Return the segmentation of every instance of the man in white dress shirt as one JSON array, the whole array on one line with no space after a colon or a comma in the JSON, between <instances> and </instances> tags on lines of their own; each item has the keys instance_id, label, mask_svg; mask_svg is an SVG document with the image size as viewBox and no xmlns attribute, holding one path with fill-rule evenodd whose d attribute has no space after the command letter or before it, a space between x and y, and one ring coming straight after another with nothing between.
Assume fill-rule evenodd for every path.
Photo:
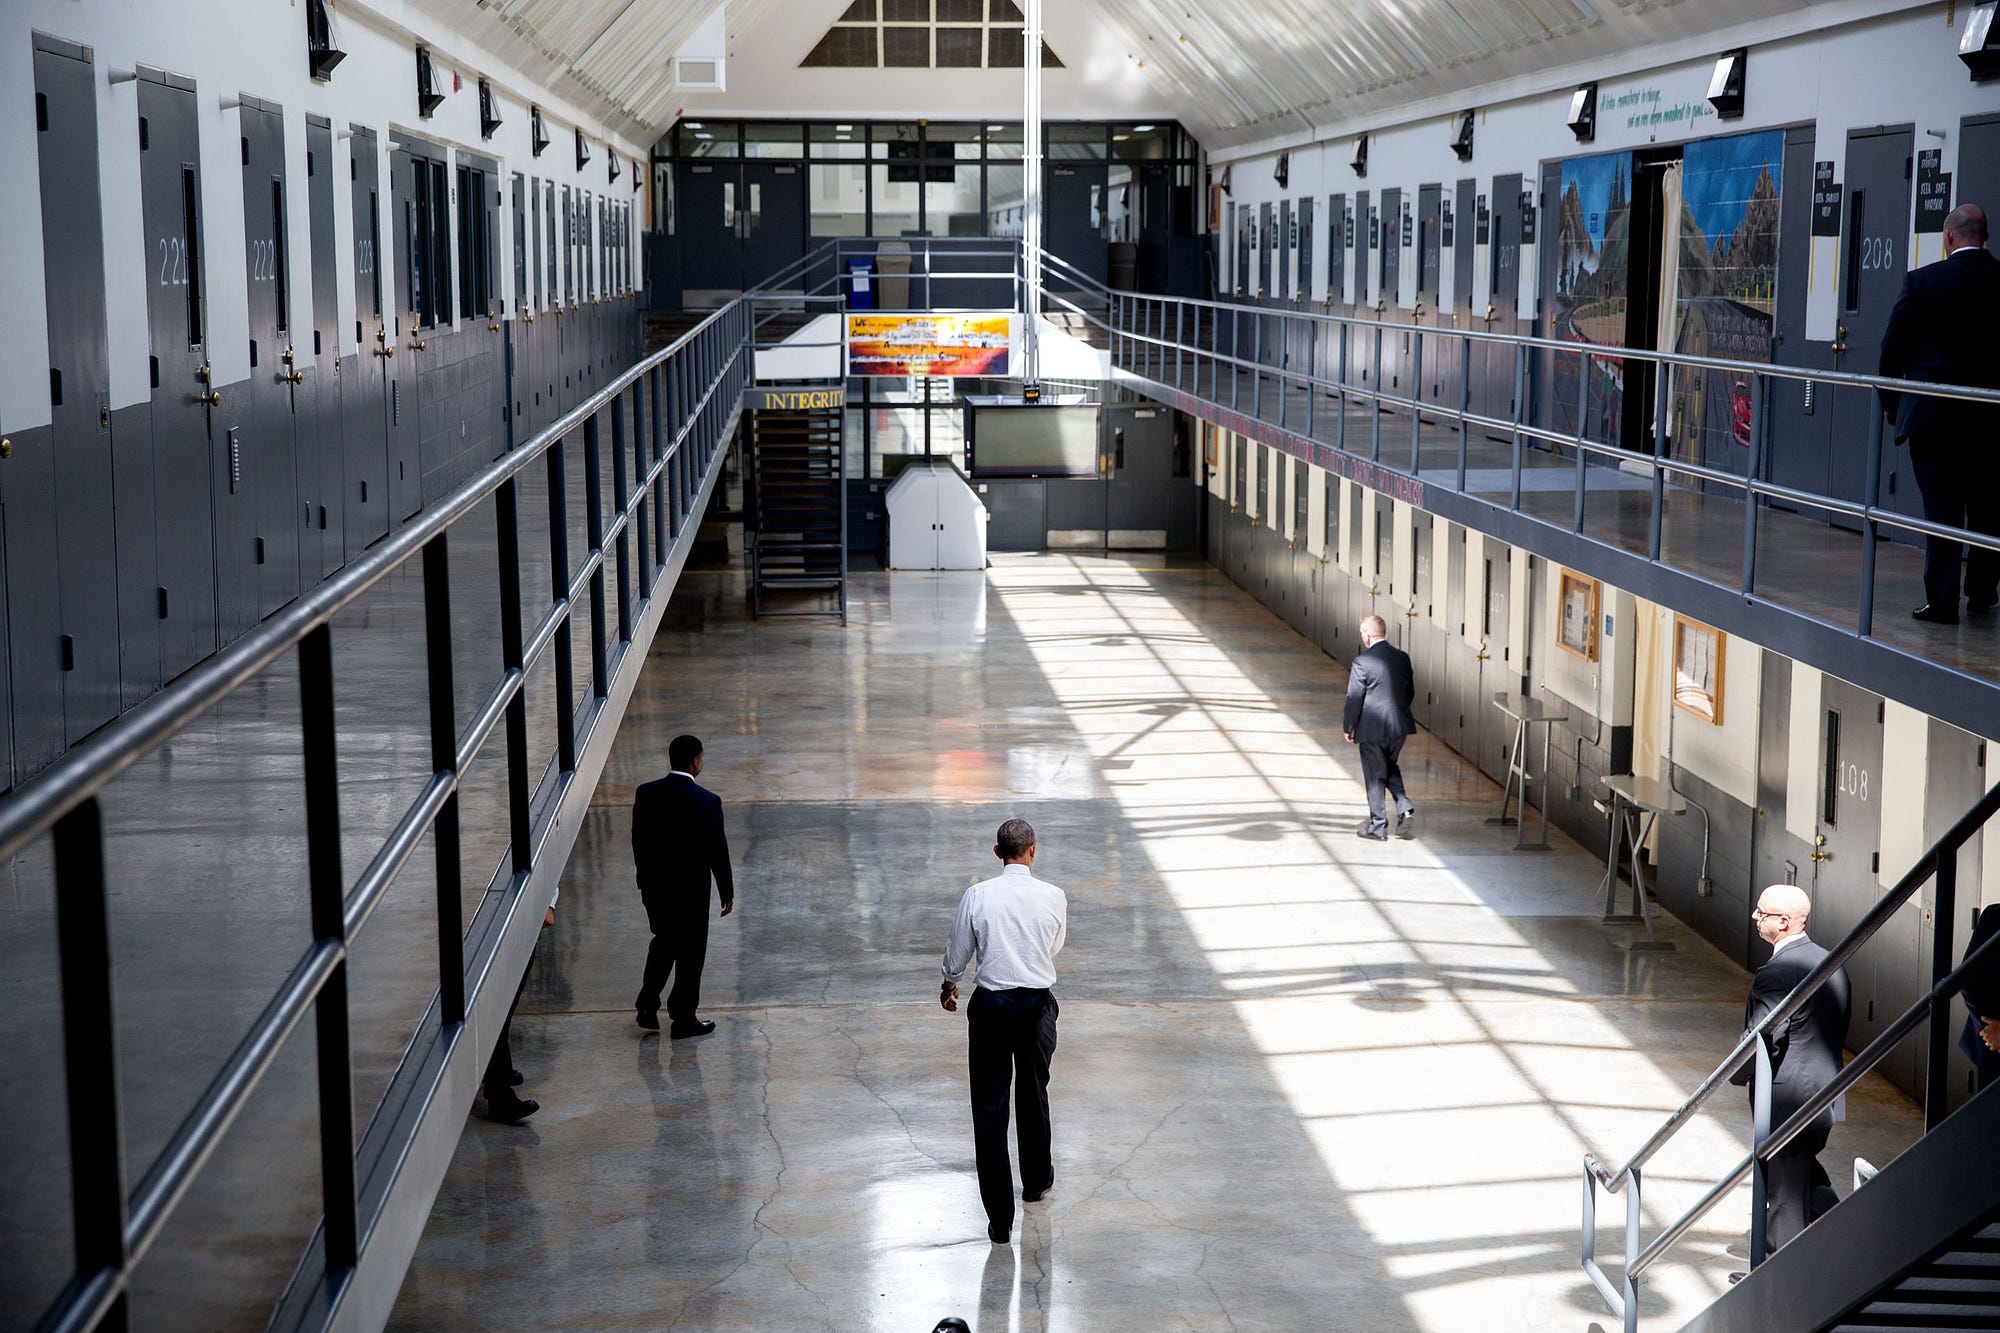
<instances>
[{"instance_id":1,"label":"man in white dress shirt","mask_svg":"<svg viewBox=\"0 0 2000 1333\"><path fill-rule=\"evenodd\" d=\"M1008 1243L1014 1214L1011 1167L1007 1143L1010 1081L1019 1093L1018 1135L1024 1203L1040 1201L1054 1180L1047 1084L1057 1040L1058 1005L1050 990L1056 980L1053 959L1066 940L1066 897L1061 889L1032 876L1037 849L1034 830L1025 820L1011 819L1000 825L994 852L1004 864L999 876L970 886L960 901L943 958L940 1003L947 1012L958 1009L958 982L977 955L977 983L968 1005L970 1086L978 1179L993 1244Z\"/></svg>"}]
</instances>

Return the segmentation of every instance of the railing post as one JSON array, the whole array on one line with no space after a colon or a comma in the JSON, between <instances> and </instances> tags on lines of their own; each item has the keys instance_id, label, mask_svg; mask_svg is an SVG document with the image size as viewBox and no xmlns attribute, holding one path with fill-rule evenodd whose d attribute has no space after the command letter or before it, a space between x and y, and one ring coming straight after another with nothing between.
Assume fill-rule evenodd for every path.
<instances>
[{"instance_id":1,"label":"railing post","mask_svg":"<svg viewBox=\"0 0 2000 1333\"><path fill-rule=\"evenodd\" d=\"M1932 944L1932 995L1928 1017L1925 1093L1925 1132L1938 1128L1948 1112L1947 1083L1949 1063L1952 1005L1949 999L1940 999L1935 992L1953 969L1953 920L1956 914L1956 883L1960 845L1953 843L1939 848L1931 916Z\"/></svg>"},{"instance_id":2,"label":"railing post","mask_svg":"<svg viewBox=\"0 0 2000 1333\"><path fill-rule=\"evenodd\" d=\"M631 528L628 522L618 530L615 551L616 604L619 640L623 645L632 642L630 567L630 548ZM615 502L613 513L623 516L631 499L630 482L627 473L627 434L625 426L624 395L620 394L612 403L612 432L614 441L612 494ZM636 427L639 393L636 385L630 389L634 410L634 423Z\"/></svg>"},{"instance_id":3,"label":"railing post","mask_svg":"<svg viewBox=\"0 0 2000 1333\"><path fill-rule=\"evenodd\" d=\"M1586 468L1586 451L1582 445L1586 437L1589 405L1589 386L1594 359L1591 353L1586 351L1580 354L1579 389L1576 420L1577 427L1574 445L1575 459L1573 524L1572 531L1580 534L1585 524L1587 479ZM1521 415L1517 404L1515 419L1518 423Z\"/></svg>"},{"instance_id":4,"label":"railing post","mask_svg":"<svg viewBox=\"0 0 2000 1333\"><path fill-rule=\"evenodd\" d=\"M1253 392L1252 417L1262 422L1261 410L1262 362L1262 340L1263 314L1261 309L1254 313L1252 373L1253 377Z\"/></svg>"},{"instance_id":5,"label":"railing post","mask_svg":"<svg viewBox=\"0 0 2000 1333\"><path fill-rule=\"evenodd\" d=\"M1316 438L1314 434L1316 410L1316 400L1319 392L1317 382L1317 333L1320 322L1309 317L1306 322L1307 332L1306 380L1305 389L1306 412L1305 435L1309 438Z\"/></svg>"},{"instance_id":6,"label":"railing post","mask_svg":"<svg viewBox=\"0 0 2000 1333\"><path fill-rule=\"evenodd\" d=\"M1857 632L1860 637L1871 637L1875 586L1877 523L1873 513L1879 501L1881 464L1884 441L1884 422L1882 414L1871 402L1867 408L1870 420L1870 430L1864 490L1865 511L1862 518L1861 579Z\"/></svg>"},{"instance_id":7,"label":"railing post","mask_svg":"<svg viewBox=\"0 0 2000 1333\"><path fill-rule=\"evenodd\" d=\"M1638 1297L1639 1285L1637 1267L1641 1250L1642 1192L1642 1172L1636 1166L1628 1172L1624 1271L1621 1276L1623 1303L1623 1320L1625 1333L1638 1333Z\"/></svg>"},{"instance_id":8,"label":"railing post","mask_svg":"<svg viewBox=\"0 0 2000 1333\"><path fill-rule=\"evenodd\" d=\"M1743 497L1745 507L1741 591L1747 599L1754 590L1759 505L1755 487L1760 462L1764 403L1766 399L1764 375L1756 374L1751 379L1752 403L1751 428Z\"/></svg>"},{"instance_id":9,"label":"railing post","mask_svg":"<svg viewBox=\"0 0 2000 1333\"><path fill-rule=\"evenodd\" d=\"M1371 409L1370 460L1379 462L1381 455L1381 425L1383 409L1382 396L1382 367L1383 357L1381 324L1377 321L1373 326L1373 363L1370 404Z\"/></svg>"},{"instance_id":10,"label":"railing post","mask_svg":"<svg viewBox=\"0 0 2000 1333\"><path fill-rule=\"evenodd\" d=\"M298 644L302 750L311 927L316 942L337 944L342 952L314 1000L325 1266L328 1276L353 1269L358 1257L354 1148L354 1122L344 879L340 853L339 781L330 625L322 623L306 634Z\"/></svg>"},{"instance_id":11,"label":"railing post","mask_svg":"<svg viewBox=\"0 0 2000 1333\"><path fill-rule=\"evenodd\" d=\"M590 554L604 555L604 461L598 447L598 414L592 412L584 421L584 528L590 537ZM590 577L590 691L594 702L610 695L610 673L604 669L604 561L601 557Z\"/></svg>"},{"instance_id":12,"label":"railing post","mask_svg":"<svg viewBox=\"0 0 2000 1333\"><path fill-rule=\"evenodd\" d=\"M128 1211L118 1063L118 1037L112 989L107 890L104 872L101 806L95 797L82 801L54 824L52 839L65 1063L70 1196L76 1271L86 1282L100 1270L123 1274L128 1262L125 1239ZM125 1328L130 1300L122 1293L111 1307L110 1326Z\"/></svg>"},{"instance_id":13,"label":"railing post","mask_svg":"<svg viewBox=\"0 0 2000 1333\"><path fill-rule=\"evenodd\" d=\"M1240 377L1241 367L1237 364L1240 360L1240 308L1232 306L1230 313L1231 319L1231 334L1229 354L1232 371L1232 381L1229 405L1232 410L1237 410L1239 402Z\"/></svg>"},{"instance_id":14,"label":"railing post","mask_svg":"<svg viewBox=\"0 0 2000 1333\"><path fill-rule=\"evenodd\" d=\"M1423 348L1423 334L1420 326L1413 334L1413 386L1410 392L1411 406L1411 453L1410 472L1413 477L1421 473L1420 437L1421 419Z\"/></svg>"},{"instance_id":15,"label":"railing post","mask_svg":"<svg viewBox=\"0 0 2000 1333\"><path fill-rule=\"evenodd\" d=\"M551 564L552 605L560 609L560 621L554 637L559 763L560 773L574 772L576 764L572 632L573 607L568 602L571 569L568 549L566 477L564 459L566 439L559 437L551 443L547 456L549 525ZM525 848L516 846L516 869L524 869ZM510 707L509 724L510 765L513 751L513 715ZM506 631L506 615L503 596L503 635ZM524 692L516 696L517 702L525 703Z\"/></svg>"},{"instance_id":16,"label":"railing post","mask_svg":"<svg viewBox=\"0 0 2000 1333\"><path fill-rule=\"evenodd\" d=\"M432 774L457 773L457 747L447 531L432 538L424 547L422 560ZM433 825L441 1023L446 1026L462 1023L465 1017L461 837L458 790L454 789L446 798ZM496 493L503 663L510 643L518 656L520 634L517 518L514 485L511 477ZM510 792L510 813L519 794ZM513 607L511 618L508 609L511 584ZM510 639L507 624L516 626Z\"/></svg>"},{"instance_id":17,"label":"railing post","mask_svg":"<svg viewBox=\"0 0 2000 1333\"><path fill-rule=\"evenodd\" d=\"M1772 1065L1766 1038L1760 1032L1755 1041L1752 1093L1753 1128L1751 1225L1749 1265L1754 1270L1766 1258L1769 1192L1768 1165L1762 1152L1771 1132Z\"/></svg>"},{"instance_id":18,"label":"railing post","mask_svg":"<svg viewBox=\"0 0 2000 1333\"><path fill-rule=\"evenodd\" d=\"M1654 363L1654 406L1651 448L1652 461L1651 494L1648 537L1649 559L1656 562L1660 560L1663 547L1665 457L1667 436L1666 431L1669 368L1666 363Z\"/></svg>"},{"instance_id":19,"label":"railing post","mask_svg":"<svg viewBox=\"0 0 2000 1333\"><path fill-rule=\"evenodd\" d=\"M1344 319L1337 326L1339 333L1339 355L1337 399L1339 414L1336 429L1336 447L1344 453L1348 413L1347 392L1350 354L1351 328Z\"/></svg>"},{"instance_id":20,"label":"railing post","mask_svg":"<svg viewBox=\"0 0 2000 1333\"><path fill-rule=\"evenodd\" d=\"M1471 380L1470 368L1472 339L1462 333L1460 341L1461 352L1460 399L1458 425L1458 443L1456 489L1461 493L1465 491L1468 460L1468 416L1470 412Z\"/></svg>"},{"instance_id":21,"label":"railing post","mask_svg":"<svg viewBox=\"0 0 2000 1333\"><path fill-rule=\"evenodd\" d=\"M1291 348L1291 316L1280 312L1277 316L1279 334L1276 355L1277 385L1279 401L1278 423L1283 429L1287 422L1291 368L1289 364L1289 355Z\"/></svg>"},{"instance_id":22,"label":"railing post","mask_svg":"<svg viewBox=\"0 0 2000 1333\"><path fill-rule=\"evenodd\" d=\"M1521 413L1522 387L1525 376L1525 347L1518 343L1514 345L1514 391L1511 415L1511 510L1518 512L1521 504L1521 481L1523 461L1523 437L1521 431Z\"/></svg>"},{"instance_id":23,"label":"railing post","mask_svg":"<svg viewBox=\"0 0 2000 1333\"><path fill-rule=\"evenodd\" d=\"M1183 376L1182 369L1185 357L1186 340L1185 329L1187 306L1182 302L1176 301L1174 308L1175 315L1174 362L1173 386L1177 391L1183 389Z\"/></svg>"}]
</instances>

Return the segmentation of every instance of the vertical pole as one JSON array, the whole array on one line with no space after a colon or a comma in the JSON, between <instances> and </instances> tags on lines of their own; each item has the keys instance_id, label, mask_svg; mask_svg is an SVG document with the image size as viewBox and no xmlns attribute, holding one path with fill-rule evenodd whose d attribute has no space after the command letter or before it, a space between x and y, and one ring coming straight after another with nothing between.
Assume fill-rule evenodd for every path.
<instances>
[{"instance_id":1,"label":"vertical pole","mask_svg":"<svg viewBox=\"0 0 2000 1333\"><path fill-rule=\"evenodd\" d=\"M1882 414L1870 404L1867 409L1870 423L1867 469L1864 481L1864 497L1866 509L1862 521L1861 580L1857 633L1864 638L1871 635L1875 587L1876 547L1878 525L1873 512L1879 501L1881 460L1883 451L1884 425Z\"/></svg>"},{"instance_id":2,"label":"vertical pole","mask_svg":"<svg viewBox=\"0 0 2000 1333\"><path fill-rule=\"evenodd\" d=\"M600 557L596 569L590 576L590 692L594 701L611 694L604 668L604 494L604 461L598 447L598 412L592 412L584 421L584 522L590 543L590 553Z\"/></svg>"},{"instance_id":3,"label":"vertical pole","mask_svg":"<svg viewBox=\"0 0 2000 1333\"><path fill-rule=\"evenodd\" d=\"M1377 321L1373 326L1373 356L1371 406L1370 459L1379 463L1381 454L1382 388L1382 327Z\"/></svg>"},{"instance_id":4,"label":"vertical pole","mask_svg":"<svg viewBox=\"0 0 2000 1333\"><path fill-rule=\"evenodd\" d=\"M1635 1271L1641 1251L1640 1232L1642 1213L1642 1172L1634 1167L1629 1173L1627 1188L1627 1203L1624 1271L1622 1277L1623 1316L1626 1333L1637 1333L1638 1317L1638 1278Z\"/></svg>"},{"instance_id":5,"label":"vertical pole","mask_svg":"<svg viewBox=\"0 0 2000 1333\"><path fill-rule=\"evenodd\" d=\"M1344 317L1337 325L1340 340L1338 364L1338 389L1337 398L1339 413L1336 430L1336 447L1345 453L1345 440L1348 414L1347 407L1347 388L1349 372L1350 327Z\"/></svg>"},{"instance_id":6,"label":"vertical pole","mask_svg":"<svg viewBox=\"0 0 2000 1333\"><path fill-rule=\"evenodd\" d=\"M1511 508L1518 513L1521 501L1521 476L1523 461L1523 438L1520 428L1522 390L1525 374L1525 348L1517 343L1514 348L1515 355L1514 394L1512 409L1511 481Z\"/></svg>"},{"instance_id":7,"label":"vertical pole","mask_svg":"<svg viewBox=\"0 0 2000 1333\"><path fill-rule=\"evenodd\" d=\"M1763 1151L1771 1130L1772 1065L1767 1040L1760 1033L1755 1045L1752 1101L1753 1111L1752 1211L1749 1265L1753 1270L1764 1261L1767 1247L1767 1221L1769 1190L1768 1171Z\"/></svg>"},{"instance_id":8,"label":"vertical pole","mask_svg":"<svg viewBox=\"0 0 2000 1333\"><path fill-rule=\"evenodd\" d=\"M1024 18L1023 144L1025 309L1022 324L1022 383L1039 384L1039 339L1037 323L1042 302L1043 166L1042 62L1040 56L1043 40L1043 0L1020 0Z\"/></svg>"},{"instance_id":9,"label":"vertical pole","mask_svg":"<svg viewBox=\"0 0 2000 1333\"><path fill-rule=\"evenodd\" d=\"M433 825L441 1023L446 1026L462 1023L465 1015L463 948L464 925L461 898L461 836L459 796L456 786L456 733L447 533L440 533L424 546L422 566L433 774L452 773L455 788L446 798ZM514 483L510 477L496 494L505 645L507 549L518 549ZM514 624L518 624L518 573Z\"/></svg>"},{"instance_id":10,"label":"vertical pole","mask_svg":"<svg viewBox=\"0 0 2000 1333\"><path fill-rule=\"evenodd\" d=\"M116 1032L100 804L94 796L75 807L56 822L52 835L66 1078L71 1207L77 1273L86 1280L102 1270L121 1274L127 1265L125 1232L128 1215ZM129 1301L121 1294L103 1327L125 1329Z\"/></svg>"},{"instance_id":11,"label":"vertical pole","mask_svg":"<svg viewBox=\"0 0 2000 1333\"><path fill-rule=\"evenodd\" d=\"M648 595L659 570L665 563L671 518L666 507L666 473L664 469L655 475L652 483L653 535L653 554L647 576ZM660 462L669 434L663 431L661 383L666 372L664 366L656 365L647 375L649 407L648 419L651 447L648 459L648 473Z\"/></svg>"},{"instance_id":12,"label":"vertical pole","mask_svg":"<svg viewBox=\"0 0 2000 1333\"><path fill-rule=\"evenodd\" d=\"M1307 335L1306 382L1306 416L1305 433L1308 438L1314 438L1316 402L1319 391L1317 380L1317 353L1319 321L1309 316L1306 321Z\"/></svg>"},{"instance_id":13,"label":"vertical pole","mask_svg":"<svg viewBox=\"0 0 2000 1333\"><path fill-rule=\"evenodd\" d=\"M1466 482L1468 443L1468 426L1467 417L1470 412L1470 371L1472 339L1462 333L1460 341L1461 350L1460 399L1458 421L1458 442L1456 488L1461 494L1465 491Z\"/></svg>"},{"instance_id":14,"label":"vertical pole","mask_svg":"<svg viewBox=\"0 0 2000 1333\"><path fill-rule=\"evenodd\" d=\"M1232 381L1229 405L1233 411L1239 406L1240 366L1236 363L1240 358L1240 311L1233 305L1230 312L1231 324L1231 333L1229 353L1231 359Z\"/></svg>"},{"instance_id":15,"label":"vertical pole","mask_svg":"<svg viewBox=\"0 0 2000 1333\"><path fill-rule=\"evenodd\" d=\"M1253 375L1252 416L1261 422L1261 401L1263 341L1262 337L1263 319L1262 312L1254 312L1252 373Z\"/></svg>"},{"instance_id":16,"label":"vertical pole","mask_svg":"<svg viewBox=\"0 0 2000 1333\"><path fill-rule=\"evenodd\" d=\"M631 497L627 465L628 456L622 395L612 401L612 414L614 449L613 460L612 513L614 517L625 514ZM630 526L628 522L617 534L615 553L616 605L619 643L630 643L632 639L630 575ZM639 394L635 386L631 391L635 420Z\"/></svg>"},{"instance_id":17,"label":"vertical pole","mask_svg":"<svg viewBox=\"0 0 2000 1333\"><path fill-rule=\"evenodd\" d=\"M1956 884L1960 844L1950 841L1940 849L1935 879L1933 910L1931 914L1932 946L1932 997L1927 1022L1927 1057L1925 1087L1925 1110L1926 1132L1937 1128L1948 1112L1947 1077L1949 1066L1952 1004L1935 996L1936 989L1953 970L1952 923L1956 914Z\"/></svg>"},{"instance_id":18,"label":"vertical pole","mask_svg":"<svg viewBox=\"0 0 2000 1333\"><path fill-rule=\"evenodd\" d=\"M1747 599L1754 590L1759 504L1754 487L1758 476L1765 393L1765 378L1761 373L1752 376L1752 419L1743 498L1745 512L1742 560L1742 592Z\"/></svg>"},{"instance_id":19,"label":"vertical pole","mask_svg":"<svg viewBox=\"0 0 2000 1333\"><path fill-rule=\"evenodd\" d=\"M517 497L512 478L502 486L498 556L500 568L501 638L504 671L523 674L523 688L515 692L506 713L506 758L509 788L510 858L515 875L526 875L532 864L532 825L527 726L527 701ZM559 487L551 487L552 526L564 523ZM566 772L574 768L573 728L566 728L558 743L570 746L563 768ZM554 563L553 578L559 582L566 579L566 557ZM551 472L560 474L560 440L551 452ZM567 652L567 632L559 636L560 650ZM567 681L559 678L559 686L567 694Z\"/></svg>"},{"instance_id":20,"label":"vertical pole","mask_svg":"<svg viewBox=\"0 0 2000 1333\"><path fill-rule=\"evenodd\" d=\"M568 601L571 571L568 547L566 477L564 459L566 438L557 438L547 453L552 604L560 609L560 622L554 637L559 768L562 773L574 772L576 766L572 631L573 608ZM516 866L522 868L525 851L517 849ZM503 592L503 636L507 633L505 600ZM511 751L513 722L510 709L509 730ZM511 656L504 665L512 668L518 664ZM515 697L524 703L524 692Z\"/></svg>"},{"instance_id":21,"label":"vertical pole","mask_svg":"<svg viewBox=\"0 0 2000 1333\"><path fill-rule=\"evenodd\" d=\"M315 1000L315 1010L325 1266L329 1275L352 1270L358 1257L354 1151L354 1124L344 908L345 886L341 867L339 801L334 690L330 626L321 623L298 643L301 725L311 927L316 943L336 945L341 953Z\"/></svg>"},{"instance_id":22,"label":"vertical pole","mask_svg":"<svg viewBox=\"0 0 2000 1333\"><path fill-rule=\"evenodd\" d=\"M1649 559L1659 561L1663 549L1664 489L1666 446L1666 419L1668 396L1669 365L1656 362L1653 367L1655 393L1652 440L1651 506L1649 520Z\"/></svg>"},{"instance_id":23,"label":"vertical pole","mask_svg":"<svg viewBox=\"0 0 2000 1333\"><path fill-rule=\"evenodd\" d=\"M1423 359L1423 334L1420 326L1413 334L1413 384L1410 392L1411 416L1411 451L1410 472L1413 477L1419 475L1421 468L1420 442Z\"/></svg>"}]
</instances>

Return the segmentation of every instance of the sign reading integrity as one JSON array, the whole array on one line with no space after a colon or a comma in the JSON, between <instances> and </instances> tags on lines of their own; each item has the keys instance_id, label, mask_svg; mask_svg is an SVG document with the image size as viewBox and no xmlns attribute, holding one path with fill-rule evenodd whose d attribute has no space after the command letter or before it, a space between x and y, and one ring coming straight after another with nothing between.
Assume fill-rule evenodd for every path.
<instances>
[{"instance_id":1,"label":"sign reading integrity","mask_svg":"<svg viewBox=\"0 0 2000 1333\"><path fill-rule=\"evenodd\" d=\"M770 385L750 387L744 391L742 406L747 411L804 411L838 409L845 405L845 386Z\"/></svg>"}]
</instances>

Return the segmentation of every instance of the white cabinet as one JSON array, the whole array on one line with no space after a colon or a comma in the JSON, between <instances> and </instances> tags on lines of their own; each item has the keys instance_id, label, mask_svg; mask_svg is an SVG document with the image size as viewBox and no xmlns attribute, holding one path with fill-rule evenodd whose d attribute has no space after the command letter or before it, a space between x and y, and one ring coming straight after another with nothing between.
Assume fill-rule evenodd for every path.
<instances>
[{"instance_id":1,"label":"white cabinet","mask_svg":"<svg viewBox=\"0 0 2000 1333\"><path fill-rule=\"evenodd\" d=\"M889 488L885 500L889 523L889 563L892 569L985 569L988 512L964 477L950 464L937 460L928 465L920 460L909 465Z\"/></svg>"}]
</instances>

